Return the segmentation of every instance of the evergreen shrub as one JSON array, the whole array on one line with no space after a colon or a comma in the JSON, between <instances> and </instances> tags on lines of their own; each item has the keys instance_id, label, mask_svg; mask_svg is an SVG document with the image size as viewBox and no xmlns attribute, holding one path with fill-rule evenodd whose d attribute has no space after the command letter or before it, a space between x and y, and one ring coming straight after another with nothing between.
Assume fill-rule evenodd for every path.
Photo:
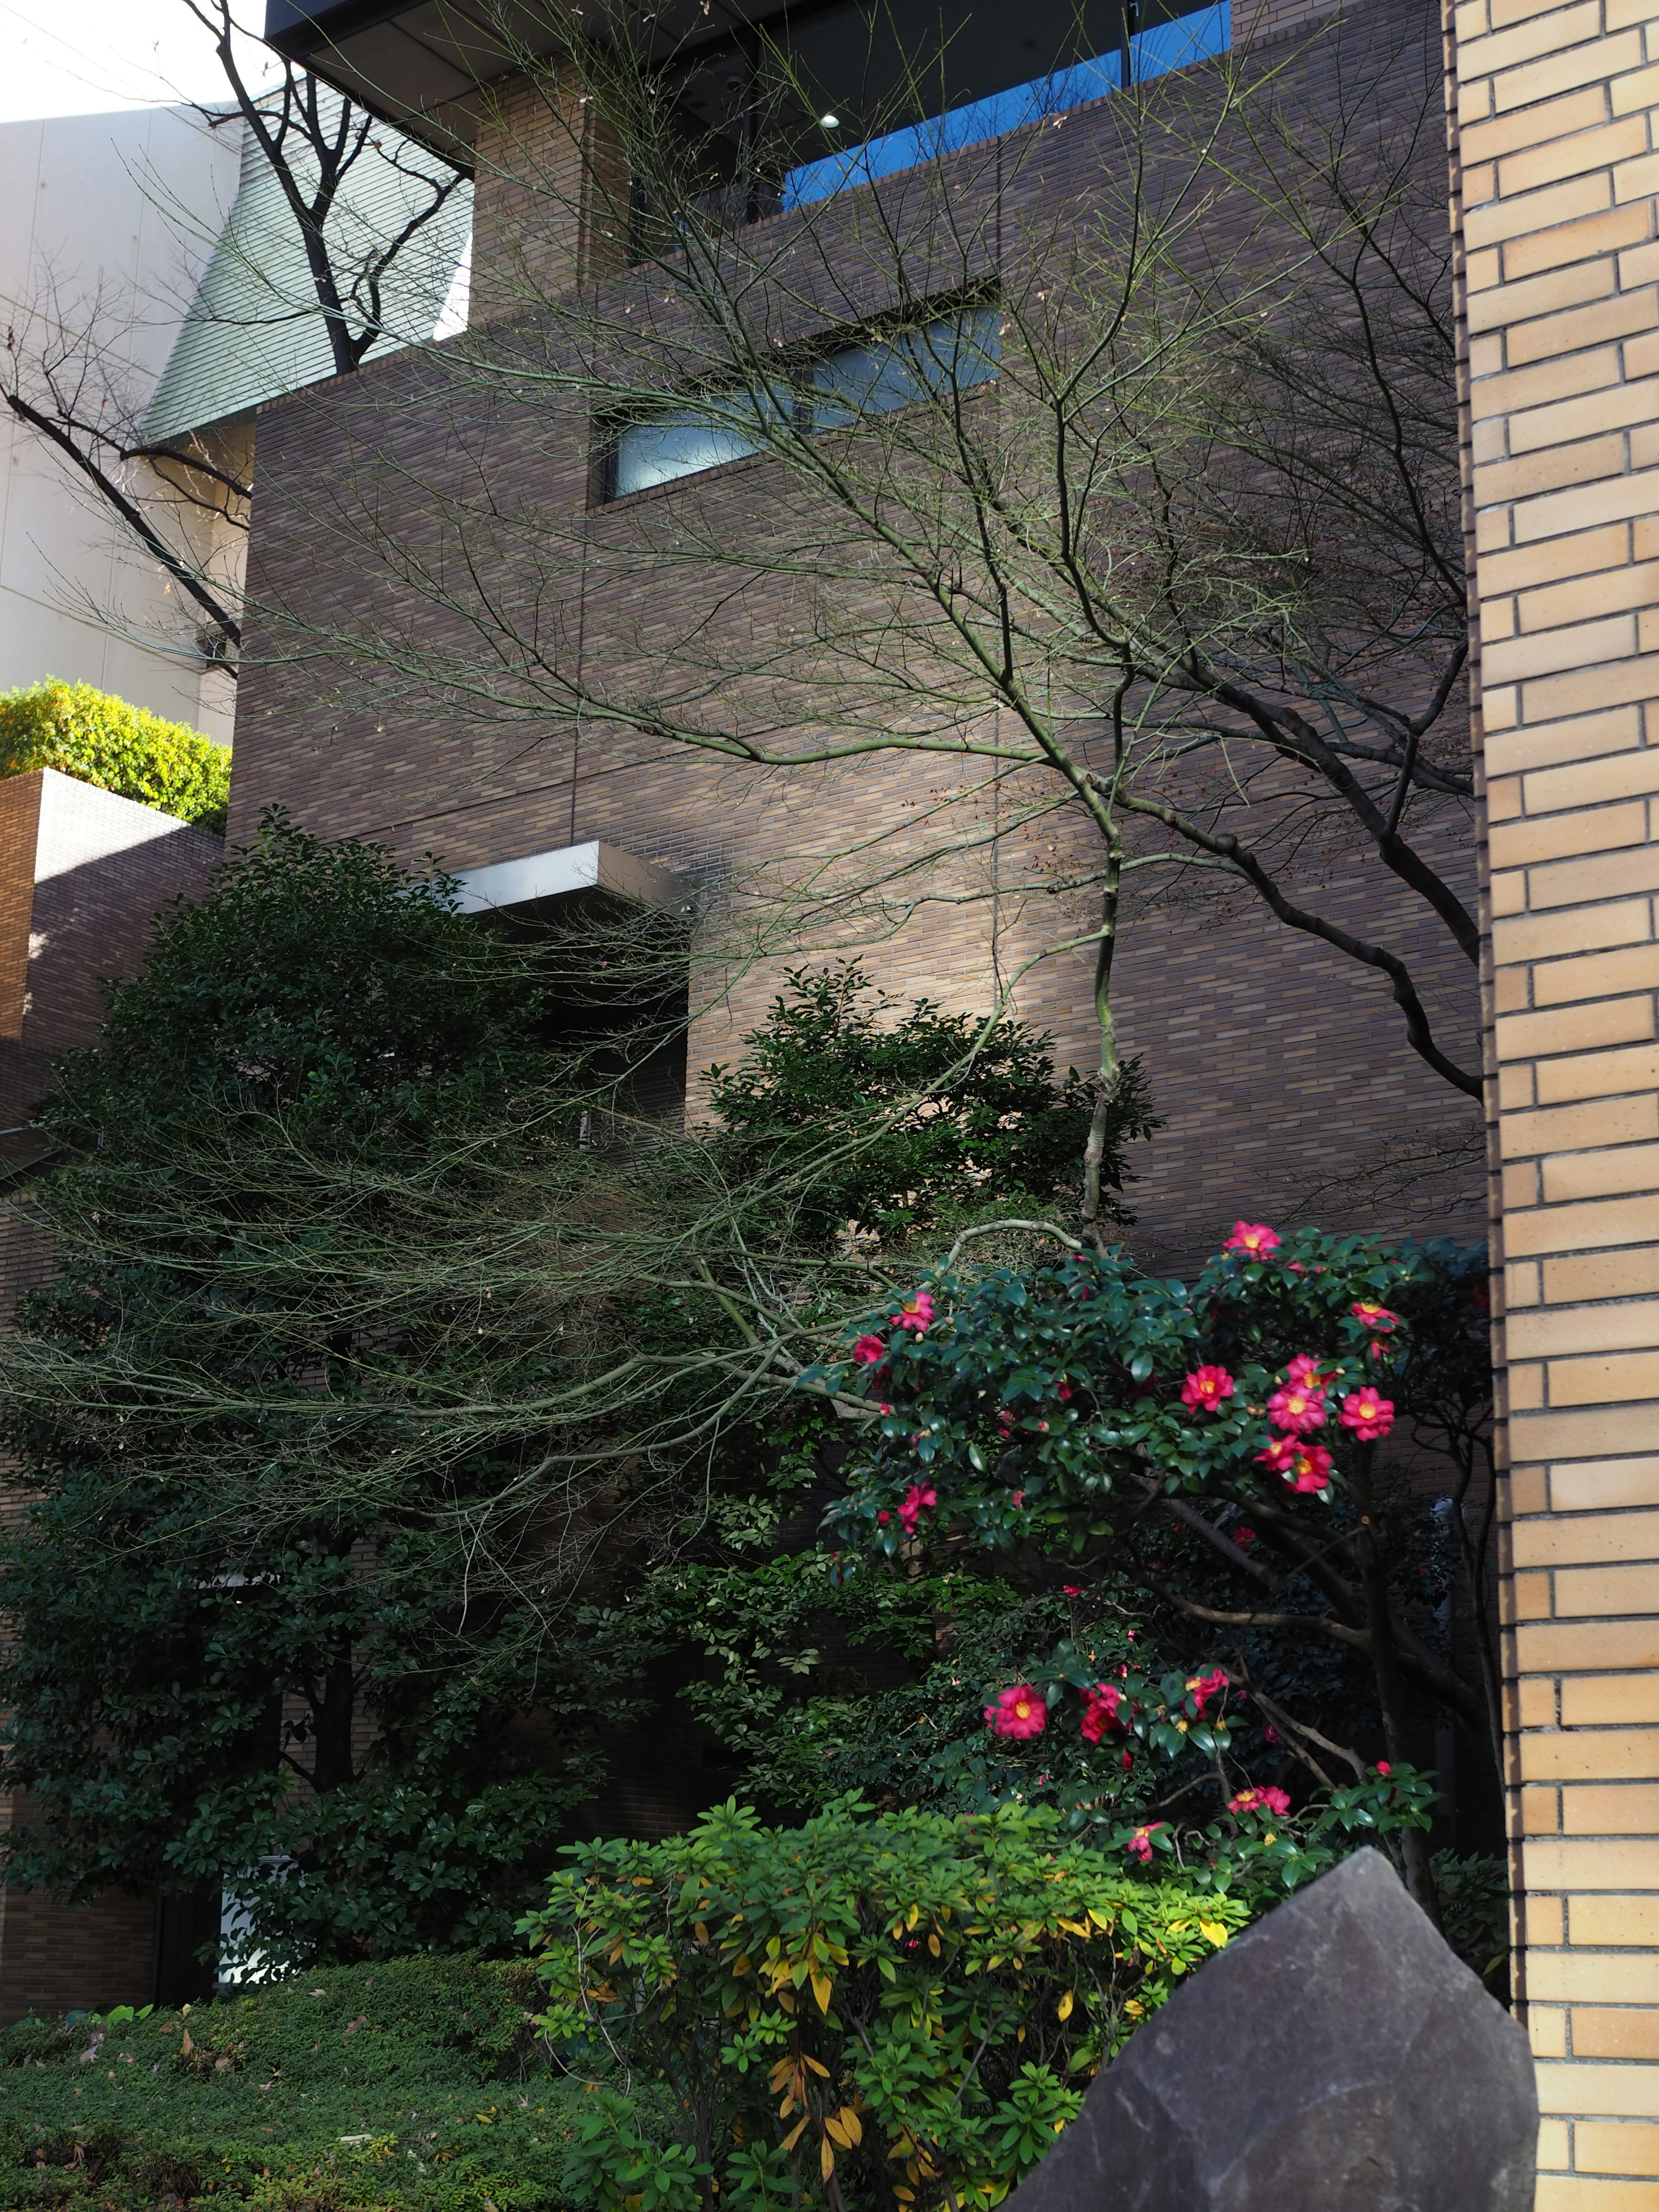
<instances>
[{"instance_id":1,"label":"evergreen shrub","mask_svg":"<svg viewBox=\"0 0 1659 2212\"><path fill-rule=\"evenodd\" d=\"M318 1971L202 2007L24 2021L0 2035L0 2212L51 2206L100 2212L150 2212L159 2205L219 2202L284 2212L530 2212L571 2203L565 2180L580 2092L551 2072L527 2014L538 1987L529 1966L449 1954Z\"/></svg>"},{"instance_id":2,"label":"evergreen shrub","mask_svg":"<svg viewBox=\"0 0 1659 2212\"><path fill-rule=\"evenodd\" d=\"M90 686L51 679L0 696L0 775L13 775L46 767L222 836L226 827L231 751L185 724L169 721Z\"/></svg>"}]
</instances>

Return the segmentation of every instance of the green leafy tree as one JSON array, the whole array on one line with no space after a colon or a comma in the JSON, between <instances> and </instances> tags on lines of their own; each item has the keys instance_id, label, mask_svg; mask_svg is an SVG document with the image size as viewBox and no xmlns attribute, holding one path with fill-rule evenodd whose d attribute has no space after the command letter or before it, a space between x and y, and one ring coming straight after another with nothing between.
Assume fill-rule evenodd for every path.
<instances>
[{"instance_id":1,"label":"green leafy tree","mask_svg":"<svg viewBox=\"0 0 1659 2212\"><path fill-rule=\"evenodd\" d=\"M988 1029L975 1016L949 1013L925 998L902 1008L852 960L815 972L795 969L763 1025L746 1037L743 1060L708 1070L708 1098L723 1127L716 1149L737 1182L757 1171L797 1170L799 1230L820 1240L855 1224L887 1240L928 1231L988 1207L1078 1206L1096 1092L1074 1070L1055 1080L1050 1037L1011 1019ZM1140 1061L1124 1061L1112 1097L1101 1168L1106 1217L1121 1224L1133 1219L1121 1201L1129 1142L1151 1137L1158 1125Z\"/></svg>"},{"instance_id":2,"label":"green leafy tree","mask_svg":"<svg viewBox=\"0 0 1659 2212\"><path fill-rule=\"evenodd\" d=\"M7 1838L7 1879L84 1894L108 1885L231 1883L246 1903L254 1947L296 1959L499 1940L572 1809L604 1774L598 1706L623 1694L605 1657L574 1632L539 1645L501 1571L551 1574L557 1548L534 1524L554 1486L524 1486L545 1461L541 1316L507 1297L458 1230L472 1208L497 1205L504 1157L546 1177L580 1153L569 1094L557 1090L534 962L481 936L440 880L410 880L375 848L319 845L279 819L225 868L202 903L164 918L143 977L115 986L101 1041L62 1067L40 1119L69 1161L43 1189L38 1212L62 1263L56 1280L23 1299L9 1359L3 1431L28 1502L0 1549L8 1638L0 1680L10 1724L1 1772L43 1815Z\"/></svg>"},{"instance_id":3,"label":"green leafy tree","mask_svg":"<svg viewBox=\"0 0 1659 2212\"><path fill-rule=\"evenodd\" d=\"M49 680L0 696L0 775L50 768L221 835L225 829L231 761L230 750L185 725L169 721L84 684Z\"/></svg>"}]
</instances>

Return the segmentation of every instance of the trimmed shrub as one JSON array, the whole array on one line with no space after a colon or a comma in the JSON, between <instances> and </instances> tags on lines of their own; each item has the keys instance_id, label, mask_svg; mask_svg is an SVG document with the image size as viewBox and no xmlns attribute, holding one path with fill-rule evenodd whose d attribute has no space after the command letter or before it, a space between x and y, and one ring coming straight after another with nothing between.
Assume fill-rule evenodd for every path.
<instances>
[{"instance_id":1,"label":"trimmed shrub","mask_svg":"<svg viewBox=\"0 0 1659 2212\"><path fill-rule=\"evenodd\" d=\"M51 679L0 696L0 775L11 775L47 767L222 836L226 825L231 751L186 725L168 721L89 685Z\"/></svg>"}]
</instances>

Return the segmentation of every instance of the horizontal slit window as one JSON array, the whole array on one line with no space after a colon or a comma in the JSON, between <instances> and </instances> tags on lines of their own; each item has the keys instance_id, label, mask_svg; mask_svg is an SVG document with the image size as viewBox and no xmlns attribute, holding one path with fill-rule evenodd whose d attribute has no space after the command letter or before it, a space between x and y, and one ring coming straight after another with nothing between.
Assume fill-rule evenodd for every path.
<instances>
[{"instance_id":1,"label":"horizontal slit window","mask_svg":"<svg viewBox=\"0 0 1659 2212\"><path fill-rule=\"evenodd\" d=\"M780 391L775 400L776 417L805 432L849 428L869 416L894 412L925 398L972 389L994 379L999 368L1000 318L996 308L975 309L897 333L890 340L839 348L819 357L801 388ZM750 434L732 417L748 411L748 404L736 395L719 403L679 406L639 416L616 431L612 455L611 495L615 499L712 469L762 451L767 440L759 422Z\"/></svg>"}]
</instances>

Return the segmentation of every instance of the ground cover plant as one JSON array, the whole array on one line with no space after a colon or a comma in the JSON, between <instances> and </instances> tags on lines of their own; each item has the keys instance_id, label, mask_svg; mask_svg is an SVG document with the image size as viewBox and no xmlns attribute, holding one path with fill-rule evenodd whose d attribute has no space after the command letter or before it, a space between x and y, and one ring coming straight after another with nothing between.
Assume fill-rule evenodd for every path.
<instances>
[{"instance_id":1,"label":"ground cover plant","mask_svg":"<svg viewBox=\"0 0 1659 2212\"><path fill-rule=\"evenodd\" d=\"M0 2035L0 2207L9 2212L53 2206L96 2212L140 2212L207 2199L252 2204L263 2212L542 2212L568 2202L562 2179L576 2091L550 2072L527 2016L538 1988L527 1966L453 1956L404 1959L354 1968L329 1968L203 2007L23 2022Z\"/></svg>"}]
</instances>

